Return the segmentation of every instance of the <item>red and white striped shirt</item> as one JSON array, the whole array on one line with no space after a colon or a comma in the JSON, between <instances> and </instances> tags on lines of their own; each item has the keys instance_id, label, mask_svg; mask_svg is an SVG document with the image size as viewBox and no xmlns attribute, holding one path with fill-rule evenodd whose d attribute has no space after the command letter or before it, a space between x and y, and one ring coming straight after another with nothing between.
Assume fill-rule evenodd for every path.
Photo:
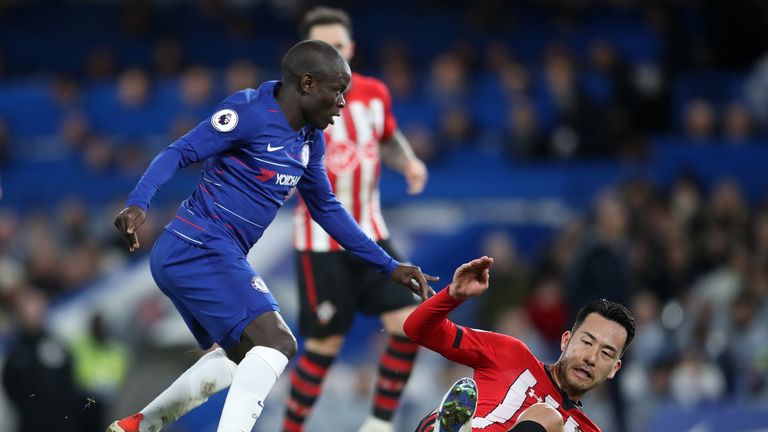
<instances>
[{"instance_id":1,"label":"red and white striped shirt","mask_svg":"<svg viewBox=\"0 0 768 432\"><path fill-rule=\"evenodd\" d=\"M339 201L358 223L366 234L376 242L389 237L381 212L379 194L379 184L381 165L379 149L380 142L391 137L397 126L391 107L391 96L386 86L379 80L353 73L349 91L345 94L346 106L333 124L325 130L326 145L325 166L332 188ZM344 249L324 231L311 217L303 200L299 199L294 215L294 245L297 250L321 252L337 251Z\"/></svg>"}]
</instances>

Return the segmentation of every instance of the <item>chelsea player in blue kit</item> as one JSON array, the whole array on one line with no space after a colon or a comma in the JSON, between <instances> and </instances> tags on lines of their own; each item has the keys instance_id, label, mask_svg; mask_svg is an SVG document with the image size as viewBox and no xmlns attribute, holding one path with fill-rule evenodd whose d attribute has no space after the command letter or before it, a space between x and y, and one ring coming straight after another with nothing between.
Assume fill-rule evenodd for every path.
<instances>
[{"instance_id":1,"label":"chelsea player in blue kit","mask_svg":"<svg viewBox=\"0 0 768 432\"><path fill-rule=\"evenodd\" d=\"M203 350L215 346L144 409L109 426L108 432L139 432L156 431L207 400L213 394L230 386L217 432L250 432L261 412L267 395L297 349L296 340L278 312L279 307L266 284L245 259L249 248L257 242L295 186L308 206L313 218L345 248L426 299L433 292L427 283L438 279L422 273L418 267L399 263L368 238L333 195L323 164L325 144L323 131L345 105L344 93L350 82L350 68L334 47L319 41L303 41L291 48L282 60L282 81L266 82L257 89L245 89L224 100L213 115L158 154L128 198L126 208L117 215L115 224L134 252L139 246L136 230L144 222L152 195L180 168L204 160L201 178L190 198L184 201L151 250L150 268L157 285L172 301Z\"/></svg>"}]
</instances>

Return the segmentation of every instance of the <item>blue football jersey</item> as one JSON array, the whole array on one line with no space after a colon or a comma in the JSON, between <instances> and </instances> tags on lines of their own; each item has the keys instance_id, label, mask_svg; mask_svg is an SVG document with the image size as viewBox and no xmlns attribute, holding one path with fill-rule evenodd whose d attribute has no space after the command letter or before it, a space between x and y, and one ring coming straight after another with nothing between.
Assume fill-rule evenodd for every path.
<instances>
[{"instance_id":1,"label":"blue football jersey","mask_svg":"<svg viewBox=\"0 0 768 432\"><path fill-rule=\"evenodd\" d=\"M325 141L323 131L306 125L297 131L291 128L275 98L275 91L281 84L275 80L263 84L257 89L247 89L233 94L221 103L214 114L161 152L152 162L127 200L127 205L147 209L154 193L181 168L203 160L202 172L197 187L189 198L182 202L174 219L165 228L193 244L203 247L238 247L244 254L257 242L295 188L299 191L313 218L344 247L385 272L390 272L399 264L368 237L340 204L333 193L324 166Z\"/></svg>"}]
</instances>

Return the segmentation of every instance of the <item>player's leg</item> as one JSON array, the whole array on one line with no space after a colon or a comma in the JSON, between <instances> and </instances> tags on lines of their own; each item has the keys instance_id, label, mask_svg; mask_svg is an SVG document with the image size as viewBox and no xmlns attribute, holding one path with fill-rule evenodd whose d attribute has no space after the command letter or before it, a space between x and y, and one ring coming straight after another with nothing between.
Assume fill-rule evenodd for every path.
<instances>
[{"instance_id":1,"label":"player's leg","mask_svg":"<svg viewBox=\"0 0 768 432\"><path fill-rule=\"evenodd\" d=\"M228 358L223 349L217 347L203 356L142 410L133 415L112 423L108 428L107 432L138 432L157 431L206 401L212 395L226 388L231 384L236 364ZM197 251L170 234L164 233L156 242L151 253L150 264L154 278L159 287L171 300L202 348L212 346L213 338L197 319L181 297L177 296L173 281L174 265L166 258L173 256L179 259L193 259Z\"/></svg>"},{"instance_id":2,"label":"player's leg","mask_svg":"<svg viewBox=\"0 0 768 432\"><path fill-rule=\"evenodd\" d=\"M412 372L418 348L418 345L411 341L403 332L403 326L406 319L415 308L415 305L383 313L381 319L385 329L389 335L385 349L380 358L371 416L367 419L360 431L369 432L388 431L392 430L391 422L399 405L401 397ZM407 297L405 301L411 301Z\"/></svg>"},{"instance_id":3,"label":"player's leg","mask_svg":"<svg viewBox=\"0 0 768 432\"><path fill-rule=\"evenodd\" d=\"M510 432L563 432L563 419L561 414L553 407L545 403L538 403L531 406L522 412Z\"/></svg>"},{"instance_id":4,"label":"player's leg","mask_svg":"<svg viewBox=\"0 0 768 432\"><path fill-rule=\"evenodd\" d=\"M235 432L250 431L264 408L264 401L276 381L282 373L290 358L294 356L297 350L296 340L278 312L272 311L261 314L251 321L243 331L240 342L225 349L231 359L239 361L233 377L231 386L225 402L217 432Z\"/></svg>"},{"instance_id":5,"label":"player's leg","mask_svg":"<svg viewBox=\"0 0 768 432\"><path fill-rule=\"evenodd\" d=\"M321 395L323 382L339 351L344 341L344 335L332 335L324 338L309 338L305 340L303 352L291 374L290 382L291 386L283 424L283 432L299 432L303 430L304 425L312 411L314 405Z\"/></svg>"},{"instance_id":6,"label":"player's leg","mask_svg":"<svg viewBox=\"0 0 768 432\"><path fill-rule=\"evenodd\" d=\"M324 253L298 252L296 258L300 304L299 325L301 334L305 336L304 349L291 374L291 386L282 428L284 432L301 432L313 409L314 405L321 395L323 382L344 341L344 337L354 318L359 287L351 292L347 288L349 272L346 267L342 252Z\"/></svg>"},{"instance_id":7,"label":"player's leg","mask_svg":"<svg viewBox=\"0 0 768 432\"><path fill-rule=\"evenodd\" d=\"M413 369L418 346L405 336L402 325L418 303L418 299L408 290L392 282L387 276L379 274L367 267L361 269L363 285L366 287L361 305L361 312L379 316L389 336L386 347L380 358L377 378L371 414L361 428L359 432L387 432L393 430L392 419L400 403L400 399ZM394 257L399 256L391 247L388 241L384 241L379 244Z\"/></svg>"},{"instance_id":8,"label":"player's leg","mask_svg":"<svg viewBox=\"0 0 768 432\"><path fill-rule=\"evenodd\" d=\"M133 415L112 423L106 431L111 432L136 432L159 431L163 427L203 403L212 395L226 388L231 384L233 374L235 370L235 363L228 359L224 351L218 347L203 356L142 410Z\"/></svg>"}]
</instances>

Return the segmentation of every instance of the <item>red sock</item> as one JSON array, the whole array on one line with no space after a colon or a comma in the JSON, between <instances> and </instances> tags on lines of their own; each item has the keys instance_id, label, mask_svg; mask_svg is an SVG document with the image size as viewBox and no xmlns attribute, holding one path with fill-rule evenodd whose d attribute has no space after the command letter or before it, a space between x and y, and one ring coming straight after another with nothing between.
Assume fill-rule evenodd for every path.
<instances>
[{"instance_id":1,"label":"red sock","mask_svg":"<svg viewBox=\"0 0 768 432\"><path fill-rule=\"evenodd\" d=\"M320 394L323 380L335 357L322 355L306 351L299 360L297 366L291 374L291 388L283 424L283 432L301 432L317 398Z\"/></svg>"},{"instance_id":2,"label":"red sock","mask_svg":"<svg viewBox=\"0 0 768 432\"><path fill-rule=\"evenodd\" d=\"M385 421L391 421L398 406L402 392L411 374L418 346L405 336L390 336L387 347L380 360L379 373L374 399L373 416Z\"/></svg>"}]
</instances>

